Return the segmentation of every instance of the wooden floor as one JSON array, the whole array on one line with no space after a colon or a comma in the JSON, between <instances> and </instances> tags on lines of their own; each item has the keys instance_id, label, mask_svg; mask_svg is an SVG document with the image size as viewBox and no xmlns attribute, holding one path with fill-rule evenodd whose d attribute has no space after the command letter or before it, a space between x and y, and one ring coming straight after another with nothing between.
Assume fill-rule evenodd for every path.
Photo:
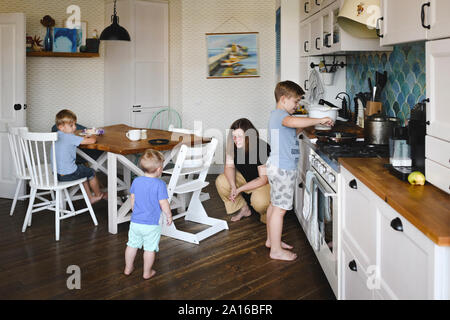
<instances>
[{"instance_id":1,"label":"wooden floor","mask_svg":"<svg viewBox=\"0 0 450 320\"><path fill-rule=\"evenodd\" d=\"M122 275L129 222L119 225L117 235L111 235L107 229L107 202L103 201L94 206L99 225L95 228L88 213L61 221L61 237L59 242L54 241L54 214L49 211L44 211L33 216L33 225L22 234L21 229L27 206L26 201L19 202L13 217L8 216L12 200L0 199L0 299L180 299L184 300L199 299L254 299L258 300L279 299L287 300L304 299L336 299L308 242L293 212L286 214L282 240L294 246L299 258L294 262L275 261L269 258L269 250L265 248L266 228L259 220L256 214L237 222L231 222L212 182L205 190L210 193L211 199L203 203L210 216L228 220L229 229L204 240L197 245L161 236L160 249L153 268L158 272L151 280L142 280L142 255L140 250L135 263L136 270L129 276ZM66 283L71 274L67 274L67 268L72 265L79 266L81 271L81 289L69 290ZM198 230L197 224L176 220L177 227L184 230ZM210 176L210 181L214 182L214 176Z\"/></svg>"}]
</instances>

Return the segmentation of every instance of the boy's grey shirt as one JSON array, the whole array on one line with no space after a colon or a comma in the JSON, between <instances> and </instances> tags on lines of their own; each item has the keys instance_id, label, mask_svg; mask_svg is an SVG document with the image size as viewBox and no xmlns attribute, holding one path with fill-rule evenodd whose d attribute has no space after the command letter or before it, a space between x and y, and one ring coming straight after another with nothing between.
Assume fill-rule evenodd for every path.
<instances>
[{"instance_id":1,"label":"boy's grey shirt","mask_svg":"<svg viewBox=\"0 0 450 320\"><path fill-rule=\"evenodd\" d=\"M271 151L269 160L271 165L286 170L297 170L297 166L299 159L299 142L296 135L296 128L283 127L282 122L284 118L291 115L287 111L280 109L276 109L271 112L269 123L269 142L271 146Z\"/></svg>"}]
</instances>

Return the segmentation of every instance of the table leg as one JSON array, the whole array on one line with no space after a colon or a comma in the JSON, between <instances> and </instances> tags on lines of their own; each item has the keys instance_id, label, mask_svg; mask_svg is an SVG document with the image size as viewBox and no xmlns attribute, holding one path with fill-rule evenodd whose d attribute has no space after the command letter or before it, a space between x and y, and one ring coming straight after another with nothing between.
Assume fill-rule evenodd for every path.
<instances>
[{"instance_id":1,"label":"table leg","mask_svg":"<svg viewBox=\"0 0 450 320\"><path fill-rule=\"evenodd\" d=\"M118 218L117 213L118 215L117 208L117 155L111 152L108 152L108 231L113 234L117 234L117 226Z\"/></svg>"}]
</instances>

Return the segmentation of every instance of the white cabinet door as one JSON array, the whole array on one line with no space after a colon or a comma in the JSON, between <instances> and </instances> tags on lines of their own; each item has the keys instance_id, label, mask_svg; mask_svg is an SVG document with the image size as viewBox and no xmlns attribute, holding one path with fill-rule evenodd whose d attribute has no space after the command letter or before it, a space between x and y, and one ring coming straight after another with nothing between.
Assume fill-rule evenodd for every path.
<instances>
[{"instance_id":1,"label":"white cabinet door","mask_svg":"<svg viewBox=\"0 0 450 320\"><path fill-rule=\"evenodd\" d=\"M300 0L300 21L302 21L304 20L313 14L312 12L314 0Z\"/></svg>"},{"instance_id":2,"label":"white cabinet door","mask_svg":"<svg viewBox=\"0 0 450 320\"><path fill-rule=\"evenodd\" d=\"M430 240L387 204L380 201L377 205L378 209L379 229L379 260L378 264L380 273L380 281L382 296L392 299L427 299L433 296L433 280L434 276L433 259L433 244Z\"/></svg>"},{"instance_id":3,"label":"white cabinet door","mask_svg":"<svg viewBox=\"0 0 450 320\"><path fill-rule=\"evenodd\" d=\"M311 23L309 22L305 22L300 25L300 55L303 56L308 56L310 53L312 44L311 41Z\"/></svg>"},{"instance_id":4,"label":"white cabinet door","mask_svg":"<svg viewBox=\"0 0 450 320\"><path fill-rule=\"evenodd\" d=\"M450 169L430 159L426 159L425 164L426 180L438 188L449 194L450 194Z\"/></svg>"},{"instance_id":5,"label":"white cabinet door","mask_svg":"<svg viewBox=\"0 0 450 320\"><path fill-rule=\"evenodd\" d=\"M300 79L299 84L304 90L305 92L308 91L309 87L309 64L308 66L309 59L307 58L300 58L299 69L299 75Z\"/></svg>"},{"instance_id":6,"label":"white cabinet door","mask_svg":"<svg viewBox=\"0 0 450 320\"><path fill-rule=\"evenodd\" d=\"M450 37L450 21L449 17L450 11L450 0L431 0L428 14L429 20L430 28L427 33L427 39L430 40Z\"/></svg>"},{"instance_id":7,"label":"white cabinet door","mask_svg":"<svg viewBox=\"0 0 450 320\"><path fill-rule=\"evenodd\" d=\"M357 259L351 252L346 245L344 241L341 252L341 273L342 277L341 281L342 285L341 290L341 299L346 300L373 300L373 291L368 288L367 281L368 279L362 266Z\"/></svg>"},{"instance_id":8,"label":"white cabinet door","mask_svg":"<svg viewBox=\"0 0 450 320\"><path fill-rule=\"evenodd\" d=\"M450 110L449 106L450 96L450 91L448 87L449 83L450 67L450 39L430 41L426 42L426 67L427 89L427 96L430 100L427 106L427 120L430 124L427 128L427 134L446 141L450 141Z\"/></svg>"},{"instance_id":9,"label":"white cabinet door","mask_svg":"<svg viewBox=\"0 0 450 320\"><path fill-rule=\"evenodd\" d=\"M373 194L365 185L355 178L343 167L341 171L343 179L342 180L343 201L342 208L342 237L350 247L360 262L363 263L365 268L376 263L376 207L372 200Z\"/></svg>"},{"instance_id":10,"label":"white cabinet door","mask_svg":"<svg viewBox=\"0 0 450 320\"><path fill-rule=\"evenodd\" d=\"M382 0L382 13L383 19L381 25L382 34L381 45L389 45L401 43L417 41L426 39L427 29L422 26L421 10L424 0ZM424 23L427 23L426 18Z\"/></svg>"},{"instance_id":11,"label":"white cabinet door","mask_svg":"<svg viewBox=\"0 0 450 320\"><path fill-rule=\"evenodd\" d=\"M310 55L317 55L322 54L323 40L323 22L322 24L323 17L319 14L312 18L311 25L311 38Z\"/></svg>"}]
</instances>

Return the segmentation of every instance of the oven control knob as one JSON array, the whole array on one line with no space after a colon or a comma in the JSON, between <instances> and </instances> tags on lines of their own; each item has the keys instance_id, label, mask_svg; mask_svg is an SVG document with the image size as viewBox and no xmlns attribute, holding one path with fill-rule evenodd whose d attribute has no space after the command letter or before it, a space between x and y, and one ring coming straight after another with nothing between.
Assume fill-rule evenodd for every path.
<instances>
[{"instance_id":1,"label":"oven control knob","mask_svg":"<svg viewBox=\"0 0 450 320\"><path fill-rule=\"evenodd\" d=\"M329 183L334 183L336 180L335 176L331 173L330 172L327 176L327 179Z\"/></svg>"},{"instance_id":2,"label":"oven control knob","mask_svg":"<svg viewBox=\"0 0 450 320\"><path fill-rule=\"evenodd\" d=\"M320 165L319 168L320 173L322 174L326 173L327 169L324 165Z\"/></svg>"}]
</instances>

